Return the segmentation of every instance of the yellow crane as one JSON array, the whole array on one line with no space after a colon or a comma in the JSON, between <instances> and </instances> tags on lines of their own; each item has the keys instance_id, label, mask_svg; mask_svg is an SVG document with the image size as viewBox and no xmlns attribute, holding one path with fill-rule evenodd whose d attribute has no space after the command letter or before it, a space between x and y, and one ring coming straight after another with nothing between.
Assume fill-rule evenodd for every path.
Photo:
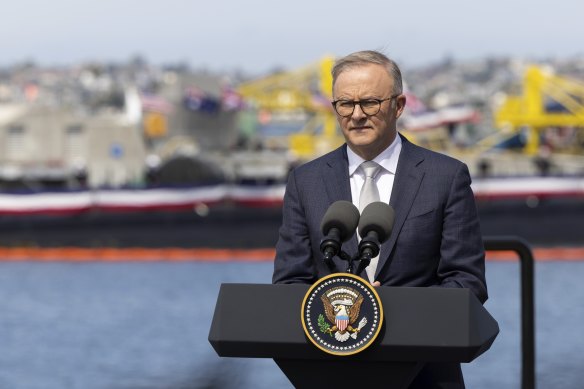
<instances>
[{"instance_id":1,"label":"yellow crane","mask_svg":"<svg viewBox=\"0 0 584 389\"><path fill-rule=\"evenodd\" d=\"M533 65L526 68L524 75L521 95L515 96L508 96L495 114L495 121L498 128L509 129L516 132L524 128L528 128L528 137L525 152L529 155L534 155L538 152L540 144L540 137L543 130L550 127L567 127L584 128L584 83L576 80L556 75L552 72ZM554 113L545 107L550 103L557 103L562 109Z\"/></svg>"},{"instance_id":2,"label":"yellow crane","mask_svg":"<svg viewBox=\"0 0 584 389\"><path fill-rule=\"evenodd\" d=\"M308 114L310 118L301 131L288 135L288 149L300 159L310 159L343 143L343 139L337 130L336 116L330 103L332 99L332 79L331 70L335 59L330 56L324 56L320 61L295 71L282 72L241 84L237 89L240 95L259 109L275 113L296 112L301 111Z\"/></svg>"}]
</instances>

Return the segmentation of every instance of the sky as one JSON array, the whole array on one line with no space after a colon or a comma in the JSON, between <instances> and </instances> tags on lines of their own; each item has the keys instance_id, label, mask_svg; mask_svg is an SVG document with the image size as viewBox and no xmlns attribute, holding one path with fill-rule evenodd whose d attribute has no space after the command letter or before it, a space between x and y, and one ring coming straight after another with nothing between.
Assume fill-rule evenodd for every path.
<instances>
[{"instance_id":1,"label":"sky","mask_svg":"<svg viewBox=\"0 0 584 389\"><path fill-rule=\"evenodd\" d=\"M584 0L531 1L519 0L400 0L292 0L155 0L12 0L3 2L0 12L0 66L32 61L42 65L66 65L88 61L106 61L123 62L138 54L153 64L187 63L194 69L205 68L216 71L232 71L238 69L251 74L260 74L278 68L291 69L314 63L326 55L340 56L363 49L380 49L404 67L420 66L450 57L459 60L472 60L492 56L514 56L524 58L559 58L584 56L584 24L581 20L584 13Z\"/></svg>"}]
</instances>

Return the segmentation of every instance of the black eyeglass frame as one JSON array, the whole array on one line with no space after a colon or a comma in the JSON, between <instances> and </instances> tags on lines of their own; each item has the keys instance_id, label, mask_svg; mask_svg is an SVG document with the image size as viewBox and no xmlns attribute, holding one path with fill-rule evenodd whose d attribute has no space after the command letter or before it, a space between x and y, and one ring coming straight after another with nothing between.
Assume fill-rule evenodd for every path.
<instances>
[{"instance_id":1,"label":"black eyeglass frame","mask_svg":"<svg viewBox=\"0 0 584 389\"><path fill-rule=\"evenodd\" d=\"M335 111L339 116L344 117L349 117L353 115L355 107L358 104L365 115L370 116L376 115L380 111L382 102L390 100L400 96L403 93L399 93L390 96L390 97L383 99L375 99L353 100L347 100L341 99L332 101L331 103ZM338 112L337 105L338 102L351 103L353 106L351 111L348 115L343 115ZM377 109L375 113L367 113L363 108L362 103L368 101L375 101L377 104Z\"/></svg>"}]
</instances>

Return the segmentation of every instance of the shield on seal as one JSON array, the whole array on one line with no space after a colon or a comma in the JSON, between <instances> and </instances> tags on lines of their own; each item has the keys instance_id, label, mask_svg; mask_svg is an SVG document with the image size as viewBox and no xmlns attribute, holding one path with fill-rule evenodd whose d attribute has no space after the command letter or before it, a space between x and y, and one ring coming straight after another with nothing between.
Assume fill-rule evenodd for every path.
<instances>
[{"instance_id":1,"label":"shield on seal","mask_svg":"<svg viewBox=\"0 0 584 389\"><path fill-rule=\"evenodd\" d=\"M349 323L349 317L345 315L341 316L336 316L335 321L336 326L337 326L340 331L345 331Z\"/></svg>"}]
</instances>

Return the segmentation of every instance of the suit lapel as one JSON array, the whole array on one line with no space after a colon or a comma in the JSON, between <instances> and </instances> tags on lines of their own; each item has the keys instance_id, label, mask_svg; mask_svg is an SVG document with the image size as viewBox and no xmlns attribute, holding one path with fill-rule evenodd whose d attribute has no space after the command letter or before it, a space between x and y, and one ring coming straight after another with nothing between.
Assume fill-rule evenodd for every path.
<instances>
[{"instance_id":1,"label":"suit lapel","mask_svg":"<svg viewBox=\"0 0 584 389\"><path fill-rule=\"evenodd\" d=\"M392 232L388 241L381 245L379 261L376 273L377 276L388 260L393 249L400 231L411 208L424 176L424 172L419 166L423 160L423 156L419 155L413 145L402 136L402 148L399 159L393 186L390 202L395 212L395 220Z\"/></svg>"},{"instance_id":2,"label":"suit lapel","mask_svg":"<svg viewBox=\"0 0 584 389\"><path fill-rule=\"evenodd\" d=\"M341 200L351 201L351 195L349 178L348 173L348 161L346 151L346 145L344 145L336 150L326 162L323 168L322 180L326 189L328 198L331 203Z\"/></svg>"},{"instance_id":3,"label":"suit lapel","mask_svg":"<svg viewBox=\"0 0 584 389\"><path fill-rule=\"evenodd\" d=\"M332 153L323 167L322 174L322 179L328 196L329 204L341 200L352 201L349 177L348 159L345 144ZM357 252L358 245L357 238L357 233L351 239L343 244L343 250L350 255Z\"/></svg>"}]
</instances>

